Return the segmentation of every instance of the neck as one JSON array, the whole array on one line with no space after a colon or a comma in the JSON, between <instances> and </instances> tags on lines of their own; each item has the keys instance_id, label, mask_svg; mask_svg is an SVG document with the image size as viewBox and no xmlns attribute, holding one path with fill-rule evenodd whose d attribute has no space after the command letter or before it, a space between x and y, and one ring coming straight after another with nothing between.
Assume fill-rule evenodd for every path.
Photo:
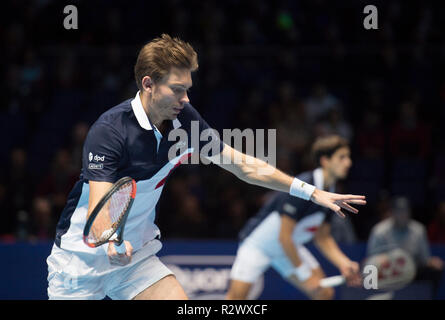
<instances>
[{"instance_id":1,"label":"neck","mask_svg":"<svg viewBox=\"0 0 445 320\"><path fill-rule=\"evenodd\" d=\"M329 190L329 189L332 185L336 183L337 179L331 174L329 173L327 169L323 168L322 170L323 172L324 188L325 190Z\"/></svg>"},{"instance_id":2,"label":"neck","mask_svg":"<svg viewBox=\"0 0 445 320\"><path fill-rule=\"evenodd\" d=\"M146 94L142 92L139 93L142 105L147 116L152 124L154 125L159 129L161 126L164 120L156 111L153 107L147 94Z\"/></svg>"}]
</instances>

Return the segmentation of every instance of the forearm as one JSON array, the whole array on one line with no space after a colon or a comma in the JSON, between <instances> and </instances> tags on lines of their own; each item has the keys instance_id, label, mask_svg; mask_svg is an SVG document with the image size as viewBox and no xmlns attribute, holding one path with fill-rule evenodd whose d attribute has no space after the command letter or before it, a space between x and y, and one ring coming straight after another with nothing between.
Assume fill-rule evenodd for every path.
<instances>
[{"instance_id":1,"label":"forearm","mask_svg":"<svg viewBox=\"0 0 445 320\"><path fill-rule=\"evenodd\" d=\"M310 266L302 261L300 257L296 247L291 237L287 235L288 236L280 236L280 242L286 255L289 259L295 268L293 271L292 276L295 276L299 281L303 282L310 278L312 274L312 270Z\"/></svg>"},{"instance_id":2,"label":"forearm","mask_svg":"<svg viewBox=\"0 0 445 320\"><path fill-rule=\"evenodd\" d=\"M248 183L270 189L283 192L289 193L290 188L294 178L288 175L262 160L247 155L243 155L245 158L241 165L237 176L242 180Z\"/></svg>"},{"instance_id":3,"label":"forearm","mask_svg":"<svg viewBox=\"0 0 445 320\"><path fill-rule=\"evenodd\" d=\"M341 251L336 242L331 236L326 236L315 240L315 243L325 257L333 264L338 268L350 259Z\"/></svg>"},{"instance_id":4,"label":"forearm","mask_svg":"<svg viewBox=\"0 0 445 320\"><path fill-rule=\"evenodd\" d=\"M291 238L280 238L280 242L284 252L289 259L295 267L296 267L300 266L302 262L299 256L296 248Z\"/></svg>"}]
</instances>

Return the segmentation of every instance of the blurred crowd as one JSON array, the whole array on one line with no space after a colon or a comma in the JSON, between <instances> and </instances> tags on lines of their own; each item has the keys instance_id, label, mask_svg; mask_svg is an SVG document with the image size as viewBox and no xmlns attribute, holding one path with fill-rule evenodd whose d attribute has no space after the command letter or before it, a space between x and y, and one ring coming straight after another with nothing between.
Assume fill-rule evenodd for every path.
<instances>
[{"instance_id":1,"label":"blurred crowd","mask_svg":"<svg viewBox=\"0 0 445 320\"><path fill-rule=\"evenodd\" d=\"M0 237L3 241L52 239L57 221L69 192L80 174L82 146L90 125L107 109L135 95L133 68L138 50L144 43L164 32L180 37L193 44L198 53L200 66L193 79L191 102L212 127L220 131L225 128L277 129L277 168L291 174L314 168L309 149L316 136L337 133L351 142L353 164L349 176L339 187L338 191L366 195L369 203L357 216L350 216L347 223L335 222L334 233L339 241L350 242L367 240L373 226L389 217L391 199L398 194L410 199L411 216L423 226L431 243L445 243L445 144L442 124L445 120L445 44L443 32L442 5L437 1L422 1L408 6L403 0L373 2L379 9L379 30L364 30L362 21L365 1L302 0L298 1L232 0L224 1L170 0L151 2L135 1L130 4L120 1L70 1L79 8L79 30L63 29L63 2L36 0L32 1L3 1L0 21L1 59L0 135L2 139L0 185ZM246 184L213 165L180 166L169 179L158 207L158 223L165 238L200 238L235 239L242 226L261 206L270 194L267 190Z\"/></svg>"}]
</instances>

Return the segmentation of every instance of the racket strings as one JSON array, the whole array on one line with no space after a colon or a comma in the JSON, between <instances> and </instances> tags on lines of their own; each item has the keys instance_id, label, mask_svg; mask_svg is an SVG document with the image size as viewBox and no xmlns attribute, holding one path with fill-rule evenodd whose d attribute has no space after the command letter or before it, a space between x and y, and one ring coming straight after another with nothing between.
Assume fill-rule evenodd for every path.
<instances>
[{"instance_id":1,"label":"racket strings","mask_svg":"<svg viewBox=\"0 0 445 320\"><path fill-rule=\"evenodd\" d=\"M107 241L116 230L128 207L131 201L131 195L133 190L133 186L131 182L122 185L118 190L116 190L112 195L97 216L89 233L88 240L91 243L95 243Z\"/></svg>"}]
</instances>

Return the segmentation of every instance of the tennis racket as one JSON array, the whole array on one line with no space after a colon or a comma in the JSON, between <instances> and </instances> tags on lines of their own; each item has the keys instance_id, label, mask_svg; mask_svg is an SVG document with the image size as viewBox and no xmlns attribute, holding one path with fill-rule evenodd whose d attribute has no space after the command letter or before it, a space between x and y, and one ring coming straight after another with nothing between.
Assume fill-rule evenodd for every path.
<instances>
[{"instance_id":1,"label":"tennis racket","mask_svg":"<svg viewBox=\"0 0 445 320\"><path fill-rule=\"evenodd\" d=\"M110 241L114 241L116 250L119 254L123 254L127 251L123 242L124 227L136 194L136 181L130 177L123 177L115 183L112 187L102 198L93 210L88 218L84 228L83 237L84 243L90 247L94 248L104 244Z\"/></svg>"},{"instance_id":2,"label":"tennis racket","mask_svg":"<svg viewBox=\"0 0 445 320\"><path fill-rule=\"evenodd\" d=\"M415 264L411 256L405 251L399 248L395 248L388 251L373 255L370 256L363 261L361 266L362 278L367 276L363 273L365 266L376 266L378 277L378 289L387 290L398 290L406 286L414 279L416 272ZM320 280L320 287L335 287L343 284L347 281L342 275L336 275L338 276L328 277Z\"/></svg>"}]
</instances>

